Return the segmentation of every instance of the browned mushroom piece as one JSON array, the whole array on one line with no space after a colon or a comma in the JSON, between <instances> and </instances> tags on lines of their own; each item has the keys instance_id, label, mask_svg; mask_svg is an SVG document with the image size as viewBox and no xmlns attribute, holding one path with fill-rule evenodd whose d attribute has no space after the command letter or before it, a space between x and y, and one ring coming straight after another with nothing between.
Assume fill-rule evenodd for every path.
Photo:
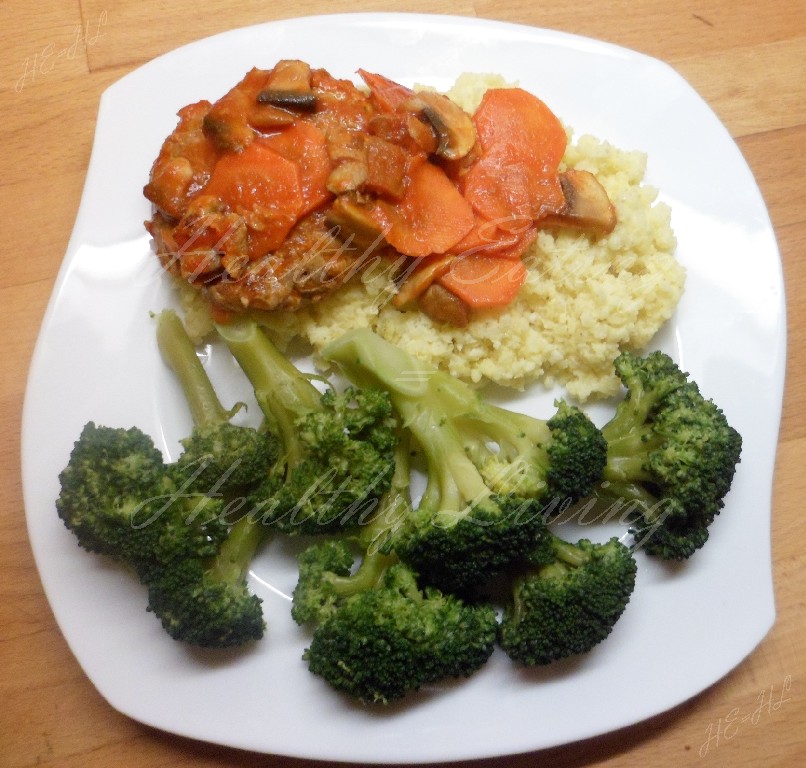
<instances>
[{"instance_id":1,"label":"browned mushroom piece","mask_svg":"<svg viewBox=\"0 0 806 768\"><path fill-rule=\"evenodd\" d=\"M439 146L440 140L431 122L420 114L410 114L406 117L405 128L406 134L414 141L417 146L429 155L435 155Z\"/></svg>"},{"instance_id":2,"label":"browned mushroom piece","mask_svg":"<svg viewBox=\"0 0 806 768\"><path fill-rule=\"evenodd\" d=\"M348 241L353 245L366 251L373 250L383 243L384 233L382 229L356 197L348 194L342 194L337 197L326 213L327 224L336 237L342 241Z\"/></svg>"},{"instance_id":3,"label":"browned mushroom piece","mask_svg":"<svg viewBox=\"0 0 806 768\"><path fill-rule=\"evenodd\" d=\"M400 310L407 310L416 307L419 298L427 289L431 285L449 270L451 263L456 257L451 253L421 261L411 261L408 269L404 269L400 276L397 291L392 300L393 306Z\"/></svg>"},{"instance_id":4,"label":"browned mushroom piece","mask_svg":"<svg viewBox=\"0 0 806 768\"><path fill-rule=\"evenodd\" d=\"M273 69L265 86L257 96L258 103L289 109L310 112L316 110L316 97L311 85L311 69L307 63L297 60L281 60Z\"/></svg>"},{"instance_id":5,"label":"browned mushroom piece","mask_svg":"<svg viewBox=\"0 0 806 768\"><path fill-rule=\"evenodd\" d=\"M437 144L434 154L449 160L458 160L469 154L476 142L475 127L470 116L460 107L444 95L428 91L424 91L419 93L404 105L405 109L423 117L432 127L437 137Z\"/></svg>"},{"instance_id":6,"label":"browned mushroom piece","mask_svg":"<svg viewBox=\"0 0 806 768\"><path fill-rule=\"evenodd\" d=\"M274 131L292 125L295 120L295 116L288 110L269 104L255 103L249 111L249 125L253 128L259 131L268 132Z\"/></svg>"},{"instance_id":7,"label":"browned mushroom piece","mask_svg":"<svg viewBox=\"0 0 806 768\"><path fill-rule=\"evenodd\" d=\"M542 219L539 224L544 227L569 227L599 234L607 234L613 231L617 222L616 211L606 191L593 173L582 170L570 169L560 174L560 182L565 199L565 205L561 210Z\"/></svg>"},{"instance_id":8,"label":"browned mushroom piece","mask_svg":"<svg viewBox=\"0 0 806 768\"><path fill-rule=\"evenodd\" d=\"M460 298L438 283L433 283L418 297L418 308L428 317L435 322L444 323L459 328L467 326L470 318L470 307Z\"/></svg>"}]
</instances>

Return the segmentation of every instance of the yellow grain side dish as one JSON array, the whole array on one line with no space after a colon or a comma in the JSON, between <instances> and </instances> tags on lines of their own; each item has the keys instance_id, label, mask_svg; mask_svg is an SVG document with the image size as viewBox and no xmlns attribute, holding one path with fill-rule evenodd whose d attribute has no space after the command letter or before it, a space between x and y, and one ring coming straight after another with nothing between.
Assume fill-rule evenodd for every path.
<instances>
[{"instance_id":1,"label":"yellow grain side dish","mask_svg":"<svg viewBox=\"0 0 806 768\"><path fill-rule=\"evenodd\" d=\"M298 341L309 343L314 352L349 329L368 327L415 356L462 379L478 385L493 383L518 390L538 382L548 387L560 386L579 403L616 394L620 385L611 364L620 351L644 349L672 315L685 287L685 271L675 257L676 245L669 206L658 201L658 191L644 182L647 158L641 151L623 150L593 136L572 137L571 132L563 166L592 172L604 187L617 211L618 223L610 235L597 236L568 229L542 230L525 259L529 275L516 300L502 309L475 312L467 327L459 328L436 323L420 311L401 312L390 304L396 288L388 263L376 262L326 299L294 312L260 313L258 317L282 349ZM447 95L472 113L487 88L506 85L496 76L462 75ZM189 330L197 338L204 338L212 328L209 309L200 293L180 285L180 294Z\"/></svg>"}]
</instances>

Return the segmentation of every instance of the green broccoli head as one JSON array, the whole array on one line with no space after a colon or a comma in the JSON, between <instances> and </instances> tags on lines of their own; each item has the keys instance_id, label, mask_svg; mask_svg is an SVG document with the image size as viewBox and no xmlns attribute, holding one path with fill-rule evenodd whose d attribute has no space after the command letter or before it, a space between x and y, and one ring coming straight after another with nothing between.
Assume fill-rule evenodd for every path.
<instances>
[{"instance_id":1,"label":"green broccoli head","mask_svg":"<svg viewBox=\"0 0 806 768\"><path fill-rule=\"evenodd\" d=\"M496 614L490 606L466 604L456 597L433 589L420 590L414 575L406 566L399 563L388 568L376 588L347 597L339 607L314 630L310 644L304 655L312 672L322 677L335 689L368 704L388 703L424 686L444 679L470 676L487 661L494 648L497 624Z\"/></svg>"},{"instance_id":2,"label":"green broccoli head","mask_svg":"<svg viewBox=\"0 0 806 768\"><path fill-rule=\"evenodd\" d=\"M563 541L553 534L548 534L543 543L537 545L533 564L513 581L511 602L505 607L499 628L498 641L503 650L515 661L524 666L544 665L563 658L589 651L608 636L625 609L635 586L636 564L630 549L615 538L602 544L583 539L574 545Z\"/></svg>"},{"instance_id":3,"label":"green broccoli head","mask_svg":"<svg viewBox=\"0 0 806 768\"><path fill-rule=\"evenodd\" d=\"M181 546L183 551L201 557L213 555L226 535L227 527L221 518L222 504L177 483L171 465L167 465L150 437L134 426L128 429L100 426L88 421L74 445L67 465L60 474L61 490L56 502L57 513L84 549L111 557L132 567L141 575L148 573L166 549Z\"/></svg>"},{"instance_id":4,"label":"green broccoli head","mask_svg":"<svg viewBox=\"0 0 806 768\"><path fill-rule=\"evenodd\" d=\"M470 604L432 587L421 588L418 577L394 552L378 544L393 540L402 515L410 513L408 442L402 439L395 448L395 470L390 488L382 496L372 516L351 540L321 539L299 555L299 576L292 603L292 617L299 623L313 626L311 643L304 655L312 672L323 677L334 688L366 703L389 702L432 682L470 675L485 663L493 651L497 624L495 612L490 607ZM359 567L353 568L355 548L362 552Z\"/></svg>"},{"instance_id":5,"label":"green broccoli head","mask_svg":"<svg viewBox=\"0 0 806 768\"><path fill-rule=\"evenodd\" d=\"M262 638L265 627L261 599L250 591L247 578L250 564L258 548L266 536L266 529L246 516L231 524L227 519L225 503L219 500L203 496L192 514L183 516L168 512L152 523L160 532L149 570L140 571L141 578L148 587L149 610L157 616L170 636L188 644L211 648L226 648Z\"/></svg>"},{"instance_id":6,"label":"green broccoli head","mask_svg":"<svg viewBox=\"0 0 806 768\"><path fill-rule=\"evenodd\" d=\"M656 351L644 359L625 353L616 360L616 369L627 389L626 397L619 405L613 418L602 430L608 444L608 458L599 495L620 499L629 505L634 517L633 532L635 543L649 554L672 560L685 560L706 543L709 527L724 505L724 498L730 489L741 454L742 440L719 407L702 395L697 385L666 356Z\"/></svg>"},{"instance_id":7,"label":"green broccoli head","mask_svg":"<svg viewBox=\"0 0 806 768\"><path fill-rule=\"evenodd\" d=\"M361 589L339 589L339 584L349 580L355 557L353 550L347 541L340 539L325 539L306 548L298 557L299 570L297 584L293 593L291 616L297 624L320 623L330 616L343 601L345 596Z\"/></svg>"},{"instance_id":8,"label":"green broccoli head","mask_svg":"<svg viewBox=\"0 0 806 768\"><path fill-rule=\"evenodd\" d=\"M151 541L144 541L144 536L134 535L136 518L147 519L152 515L151 507L161 502L172 487L167 480L164 459L150 437L137 428L124 429L98 426L93 422L87 422L73 447L67 465L60 474L60 493L56 501L56 509L65 526L74 533L81 547L89 551L112 556L131 565L151 556Z\"/></svg>"},{"instance_id":9,"label":"green broccoli head","mask_svg":"<svg viewBox=\"0 0 806 768\"><path fill-rule=\"evenodd\" d=\"M288 462L281 482L264 485L254 493L254 505L262 509L265 523L286 534L315 535L355 529L365 520L382 494L388 490L393 472L396 434L389 398L383 392L350 388L341 394L329 389L321 395L321 409L303 415L296 421L296 463Z\"/></svg>"},{"instance_id":10,"label":"green broccoli head","mask_svg":"<svg viewBox=\"0 0 806 768\"><path fill-rule=\"evenodd\" d=\"M428 503L422 504L394 538L394 551L420 575L423 583L433 585L448 592L466 593L485 583L527 552L533 543L535 535L544 525L543 507L538 501L511 496L492 494L462 509L459 514L451 515L435 509Z\"/></svg>"},{"instance_id":11,"label":"green broccoli head","mask_svg":"<svg viewBox=\"0 0 806 768\"><path fill-rule=\"evenodd\" d=\"M281 354L266 335L254 322L242 321L217 328L253 386L256 399L265 414L267 422L280 436L282 448L280 482L273 478L253 494L252 504L260 510L266 523L287 534L323 534L354 528L388 487L394 468L395 426L388 394L378 390L351 388L342 393L329 388L322 393L313 385L312 381Z\"/></svg>"},{"instance_id":12,"label":"green broccoli head","mask_svg":"<svg viewBox=\"0 0 806 768\"><path fill-rule=\"evenodd\" d=\"M277 436L269 430L258 430L233 424L229 422L207 424L195 427L189 436L181 440L183 451L176 463L177 472L194 487L205 493L220 494L236 493L265 481L279 459L280 448Z\"/></svg>"},{"instance_id":13,"label":"green broccoli head","mask_svg":"<svg viewBox=\"0 0 806 768\"><path fill-rule=\"evenodd\" d=\"M548 459L546 499L576 501L590 494L601 478L607 459L607 443L601 431L582 410L563 401L558 401L556 414L548 420L547 424L551 432L551 439L546 450Z\"/></svg>"},{"instance_id":14,"label":"green broccoli head","mask_svg":"<svg viewBox=\"0 0 806 768\"><path fill-rule=\"evenodd\" d=\"M524 414L502 408L480 400L475 409L464 416L466 442L473 447L473 454L486 481L498 492L542 500L548 516L561 512L574 502L590 494L599 480L606 462L607 445L601 432L586 413L562 400L556 401L556 413L546 421Z\"/></svg>"},{"instance_id":15,"label":"green broccoli head","mask_svg":"<svg viewBox=\"0 0 806 768\"><path fill-rule=\"evenodd\" d=\"M196 558L181 558L164 565L147 581L149 609L158 617L167 633L173 638L191 645L210 648L224 648L243 645L262 638L265 628L261 599L250 591L245 578L222 579L207 561Z\"/></svg>"}]
</instances>

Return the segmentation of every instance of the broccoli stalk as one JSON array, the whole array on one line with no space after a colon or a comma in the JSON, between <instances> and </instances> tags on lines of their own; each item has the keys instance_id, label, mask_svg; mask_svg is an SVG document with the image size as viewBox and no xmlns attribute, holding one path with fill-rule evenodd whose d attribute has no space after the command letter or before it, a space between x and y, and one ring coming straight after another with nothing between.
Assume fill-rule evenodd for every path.
<instances>
[{"instance_id":1,"label":"broccoli stalk","mask_svg":"<svg viewBox=\"0 0 806 768\"><path fill-rule=\"evenodd\" d=\"M359 568L353 573L353 552L346 540L329 540L311 546L300 555L299 580L293 596L292 615L296 622L314 625L311 642L304 655L311 671L325 679L333 688L365 703L387 703L429 684L450 678L467 677L480 668L493 652L498 622L492 607L467 603L455 596L431 587L421 588L415 573L387 548L398 525L410 510L407 444L401 440L391 487L381 498L373 517L357 534L357 542L363 554Z\"/></svg>"},{"instance_id":2,"label":"broccoli stalk","mask_svg":"<svg viewBox=\"0 0 806 768\"><path fill-rule=\"evenodd\" d=\"M563 540L554 534L547 531L531 555L531 564L513 579L511 600L505 607L499 629L498 643L513 660L524 666L544 665L566 657L587 652L608 636L625 609L635 586L636 564L630 549L615 538L602 544L583 539L574 544Z\"/></svg>"},{"instance_id":3,"label":"broccoli stalk","mask_svg":"<svg viewBox=\"0 0 806 768\"><path fill-rule=\"evenodd\" d=\"M383 391L350 389L340 394L329 388L321 394L311 381L282 355L255 322L243 319L218 327L218 331L254 388L255 397L267 419L281 438L282 456L277 469L252 496L252 506L262 511L263 522L285 533L315 535L357 527L364 514L388 488L393 469L395 433L389 397Z\"/></svg>"},{"instance_id":4,"label":"broccoli stalk","mask_svg":"<svg viewBox=\"0 0 806 768\"><path fill-rule=\"evenodd\" d=\"M355 385L386 388L401 421L414 437L425 459L426 486L418 505L395 538L395 551L419 574L423 582L451 592L462 592L482 583L525 554L556 504L570 503L590 492L604 465L606 447L601 434L584 413L563 403L554 417L546 422L521 414L510 413L481 399L475 389L442 372L435 370L368 330L362 329L347 333L321 350L324 358L339 365Z\"/></svg>"},{"instance_id":5,"label":"broccoli stalk","mask_svg":"<svg viewBox=\"0 0 806 768\"><path fill-rule=\"evenodd\" d=\"M615 360L615 369L627 390L613 417L602 429L608 448L603 481L596 495L628 505L633 518L632 528L635 545L662 559L684 560L704 545L708 538L709 527L724 505L724 498L730 488L741 453L742 439L717 406L701 394L696 384L665 354L656 351L643 358L625 352Z\"/></svg>"},{"instance_id":6,"label":"broccoli stalk","mask_svg":"<svg viewBox=\"0 0 806 768\"><path fill-rule=\"evenodd\" d=\"M234 424L230 420L244 405L240 402L230 409L224 409L179 316L173 310L163 310L156 318L156 332L158 345L163 358L179 382L194 424L191 434L180 441L184 449L177 462L177 469L186 472L191 479L194 487L204 492L225 493L239 492L245 487L263 482L279 458L279 443L277 434L271 429L254 429Z\"/></svg>"}]
</instances>

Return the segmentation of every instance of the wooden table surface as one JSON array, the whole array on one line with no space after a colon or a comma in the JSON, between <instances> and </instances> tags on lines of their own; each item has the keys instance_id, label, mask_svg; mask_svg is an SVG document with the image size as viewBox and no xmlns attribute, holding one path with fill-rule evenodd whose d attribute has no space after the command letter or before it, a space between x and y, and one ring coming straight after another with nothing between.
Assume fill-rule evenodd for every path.
<instances>
[{"instance_id":1,"label":"wooden table surface","mask_svg":"<svg viewBox=\"0 0 806 768\"><path fill-rule=\"evenodd\" d=\"M806 455L806 358L797 354L806 325L806 301L796 287L806 282L806 162L806 10L802 0L709 0L579 0L563 3L534 0L459 0L449 5L432 0L252 2L227 0L157 2L153 0L4 0L0 5L1 68L0 109L7 119L0 162L0 191L4 236L0 299L8 325L3 346L0 463L0 767L32 766L153 768L163 766L303 766L306 762L212 747L144 727L111 709L85 677L62 638L43 593L26 536L20 476L19 433L27 370L38 330L75 218L90 153L99 96L115 80L159 54L209 34L269 20L309 14L358 11L444 12L504 20L581 34L629 47L664 60L676 68L711 105L738 143L754 173L768 205L780 247L788 293L788 372L772 502L777 621L767 637L742 665L693 700L651 720L602 737L532 755L473 763L486 766L696 766L798 766L806 755L806 665L803 654L806 619L803 596L806 476L801 463Z\"/></svg>"}]
</instances>

